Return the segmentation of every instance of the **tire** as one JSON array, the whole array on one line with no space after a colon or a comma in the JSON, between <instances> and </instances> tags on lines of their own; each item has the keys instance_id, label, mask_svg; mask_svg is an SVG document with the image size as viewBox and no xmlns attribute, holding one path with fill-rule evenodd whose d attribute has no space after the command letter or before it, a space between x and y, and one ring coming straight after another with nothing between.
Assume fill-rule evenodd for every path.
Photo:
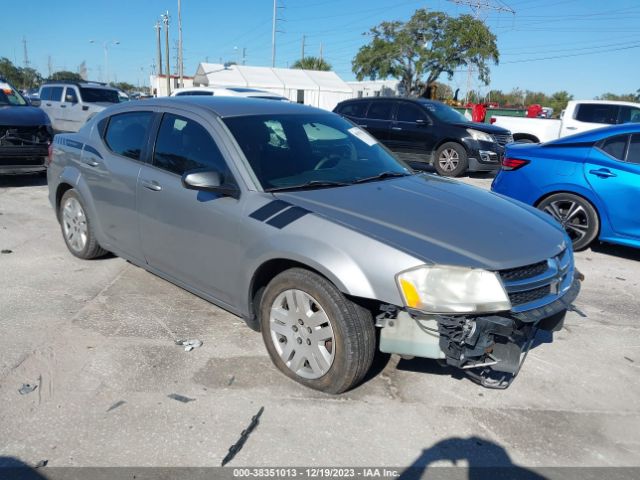
<instances>
[{"instance_id":1,"label":"tire","mask_svg":"<svg viewBox=\"0 0 640 480\"><path fill-rule=\"evenodd\" d=\"M572 240L574 250L582 250L588 247L596 238L599 232L599 217L595 209L590 202L580 196L569 193L556 193L542 200L536 207L554 217L562 226Z\"/></svg>"},{"instance_id":2,"label":"tire","mask_svg":"<svg viewBox=\"0 0 640 480\"><path fill-rule=\"evenodd\" d=\"M328 393L337 394L347 391L360 383L371 367L376 349L376 339L373 318L369 311L350 301L331 283L322 276L301 268L292 268L277 275L267 286L261 299L260 308L261 331L266 348L275 366L292 379L308 387ZM289 302L296 304L293 315L289 313ZM305 313L297 312L299 305L304 305Z\"/></svg>"},{"instance_id":3,"label":"tire","mask_svg":"<svg viewBox=\"0 0 640 480\"><path fill-rule=\"evenodd\" d=\"M450 177L458 177L464 173L468 167L468 160L465 148L460 144L453 142L449 142L440 146L436 152L434 163L435 169L439 175Z\"/></svg>"},{"instance_id":4,"label":"tire","mask_svg":"<svg viewBox=\"0 0 640 480\"><path fill-rule=\"evenodd\" d=\"M80 196L75 189L70 189L62 196L59 207L58 216L63 236L68 249L74 256L84 259L91 259L103 256L108 252L99 245L96 239L91 220L86 213L86 209Z\"/></svg>"}]
</instances>

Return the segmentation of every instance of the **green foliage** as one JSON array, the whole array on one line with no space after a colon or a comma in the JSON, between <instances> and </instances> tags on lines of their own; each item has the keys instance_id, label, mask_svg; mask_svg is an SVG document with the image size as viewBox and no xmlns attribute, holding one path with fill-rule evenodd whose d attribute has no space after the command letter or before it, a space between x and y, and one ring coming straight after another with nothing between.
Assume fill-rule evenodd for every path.
<instances>
[{"instance_id":1,"label":"green foliage","mask_svg":"<svg viewBox=\"0 0 640 480\"><path fill-rule=\"evenodd\" d=\"M442 12L432 12L419 8L407 22L383 22L370 30L371 42L361 48L352 62L353 71L359 80L394 77L399 79L406 94L420 94L426 86L436 81L445 72L451 80L456 69L462 66L472 66L477 73L479 80L488 85L489 79L489 71L488 62L498 63L499 57L495 36L483 22L468 15L452 17Z\"/></svg>"},{"instance_id":2,"label":"green foliage","mask_svg":"<svg viewBox=\"0 0 640 480\"><path fill-rule=\"evenodd\" d=\"M640 89L635 93L623 94L605 93L598 97L595 98L598 100L621 101L634 102L640 102Z\"/></svg>"},{"instance_id":3,"label":"green foliage","mask_svg":"<svg viewBox=\"0 0 640 480\"><path fill-rule=\"evenodd\" d=\"M127 82L115 82L110 85L122 91L127 93L135 91L137 91L137 89L134 85Z\"/></svg>"},{"instance_id":4,"label":"green foliage","mask_svg":"<svg viewBox=\"0 0 640 480\"><path fill-rule=\"evenodd\" d=\"M79 73L64 70L58 71L53 73L49 79L49 80L60 81L82 81L82 78Z\"/></svg>"},{"instance_id":5,"label":"green foliage","mask_svg":"<svg viewBox=\"0 0 640 480\"><path fill-rule=\"evenodd\" d=\"M494 102L499 104L503 107L509 107L524 108L533 104L538 104L542 106L553 108L556 114L565 109L568 102L574 97L565 91L561 91L548 95L542 92L537 92L516 88L506 93L499 90L491 90L486 96L474 101L489 102Z\"/></svg>"},{"instance_id":6,"label":"green foliage","mask_svg":"<svg viewBox=\"0 0 640 480\"><path fill-rule=\"evenodd\" d=\"M29 68L16 67L9 59L2 57L0 60L0 77L2 77L17 88L31 88L39 85L42 81L42 77L36 70Z\"/></svg>"},{"instance_id":7,"label":"green foliage","mask_svg":"<svg viewBox=\"0 0 640 480\"><path fill-rule=\"evenodd\" d=\"M332 66L327 62L323 59L316 57L312 56L308 56L296 61L291 68L296 69L314 70L323 71L328 71L332 70Z\"/></svg>"},{"instance_id":8,"label":"green foliage","mask_svg":"<svg viewBox=\"0 0 640 480\"><path fill-rule=\"evenodd\" d=\"M566 91L559 91L551 95L546 106L553 108L556 115L566 108L568 102L574 99L574 97Z\"/></svg>"}]
</instances>

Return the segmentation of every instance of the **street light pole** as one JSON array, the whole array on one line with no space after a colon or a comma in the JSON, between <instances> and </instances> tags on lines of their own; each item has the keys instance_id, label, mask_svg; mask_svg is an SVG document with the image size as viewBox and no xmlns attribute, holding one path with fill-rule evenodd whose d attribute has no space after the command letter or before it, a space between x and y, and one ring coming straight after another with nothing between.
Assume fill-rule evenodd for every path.
<instances>
[{"instance_id":1,"label":"street light pole","mask_svg":"<svg viewBox=\"0 0 640 480\"><path fill-rule=\"evenodd\" d=\"M121 43L118 41L112 40L103 41L104 58L105 70L105 83L109 84L109 68L108 53L108 49L110 45L118 45ZM96 40L90 40L89 43L96 43Z\"/></svg>"},{"instance_id":2,"label":"street light pole","mask_svg":"<svg viewBox=\"0 0 640 480\"><path fill-rule=\"evenodd\" d=\"M168 97L171 93L171 73L170 69L169 36L169 12L167 11L162 17L163 23L165 27L165 52L166 72L167 78L166 82L167 92Z\"/></svg>"}]
</instances>

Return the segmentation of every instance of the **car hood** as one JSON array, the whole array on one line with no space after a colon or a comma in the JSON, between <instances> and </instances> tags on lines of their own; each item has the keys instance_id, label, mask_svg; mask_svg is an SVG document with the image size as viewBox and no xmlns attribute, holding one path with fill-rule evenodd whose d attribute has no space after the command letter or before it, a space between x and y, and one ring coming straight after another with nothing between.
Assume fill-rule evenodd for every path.
<instances>
[{"instance_id":1,"label":"car hood","mask_svg":"<svg viewBox=\"0 0 640 480\"><path fill-rule=\"evenodd\" d=\"M466 128L471 128L476 130L491 134L506 135L510 133L507 129L497 126L485 123L473 122L460 122L453 125Z\"/></svg>"},{"instance_id":2,"label":"car hood","mask_svg":"<svg viewBox=\"0 0 640 480\"><path fill-rule=\"evenodd\" d=\"M561 228L535 209L493 193L455 181L427 174L406 177L340 187L274 194L278 198L308 210L320 216L406 252L427 263L445 264L497 270L531 264L556 255L566 247L565 235ZM375 251L370 259L375 262Z\"/></svg>"},{"instance_id":3,"label":"car hood","mask_svg":"<svg viewBox=\"0 0 640 480\"><path fill-rule=\"evenodd\" d=\"M0 126L33 126L46 125L50 124L49 118L45 112L39 108L31 106L2 106L0 109Z\"/></svg>"}]
</instances>

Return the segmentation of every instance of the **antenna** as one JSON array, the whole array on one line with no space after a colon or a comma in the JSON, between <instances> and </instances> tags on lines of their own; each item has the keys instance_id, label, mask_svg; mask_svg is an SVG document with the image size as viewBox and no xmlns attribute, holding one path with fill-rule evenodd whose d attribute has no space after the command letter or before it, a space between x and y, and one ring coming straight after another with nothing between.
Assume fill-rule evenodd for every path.
<instances>
[{"instance_id":1,"label":"antenna","mask_svg":"<svg viewBox=\"0 0 640 480\"><path fill-rule=\"evenodd\" d=\"M24 67L29 69L30 63L28 56L27 42L26 37L23 37L22 43L23 41L24 55Z\"/></svg>"}]
</instances>

